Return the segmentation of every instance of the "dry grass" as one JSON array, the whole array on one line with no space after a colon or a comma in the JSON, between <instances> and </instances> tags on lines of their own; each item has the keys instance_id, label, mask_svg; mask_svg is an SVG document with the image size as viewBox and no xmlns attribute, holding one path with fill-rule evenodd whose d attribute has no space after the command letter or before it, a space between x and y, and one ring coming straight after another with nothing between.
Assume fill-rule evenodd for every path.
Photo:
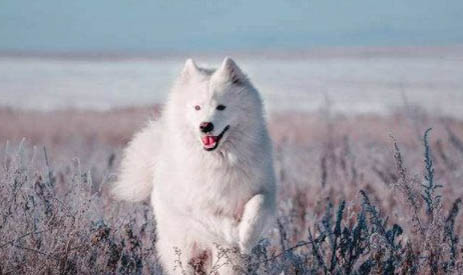
<instances>
[{"instance_id":1,"label":"dry grass","mask_svg":"<svg viewBox=\"0 0 463 275\"><path fill-rule=\"evenodd\" d=\"M242 269L246 273L294 274L321 273L339 274L398 273L463 273L463 247L458 238L463 235L463 216L459 211L463 194L463 121L434 117L419 110L409 108L389 117L369 115L352 117L334 116L327 111L316 114L273 114L269 117L271 132L275 142L275 157L280 188L278 221L268 239L261 242ZM101 112L65 111L49 113L0 110L0 144L4 145L0 152L0 274L83 273L161 273L154 250L155 228L148 203L135 205L112 201L106 192L120 157L121 149L133 132L143 124L147 117L158 115L159 108L142 108ZM433 126L425 146L423 132ZM223 258L234 253L224 249ZM26 136L26 143L19 142Z\"/></svg>"}]
</instances>

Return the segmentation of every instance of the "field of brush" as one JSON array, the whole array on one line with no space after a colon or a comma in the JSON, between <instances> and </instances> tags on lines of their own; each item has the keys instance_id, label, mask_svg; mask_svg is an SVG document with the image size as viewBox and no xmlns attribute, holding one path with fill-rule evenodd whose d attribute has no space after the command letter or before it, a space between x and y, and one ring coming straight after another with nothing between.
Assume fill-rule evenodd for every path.
<instances>
[{"instance_id":1,"label":"field of brush","mask_svg":"<svg viewBox=\"0 0 463 275\"><path fill-rule=\"evenodd\" d=\"M236 266L245 273L270 274L382 274L463 273L463 215L460 210L463 194L463 121L436 115L411 106L407 106L388 115L343 115L331 113L329 109L309 113L288 112L270 113L268 117L270 130L274 143L279 192L278 218L271 231L245 260L246 266ZM0 274L91 274L100 273L161 274L154 249L156 228L148 202L135 204L115 201L109 197L108 192L121 158L121 150L133 133L149 119L159 116L159 107L113 109L109 111L16 111L5 108L0 111ZM230 257L235 251L224 248L221 257Z\"/></svg>"}]
</instances>

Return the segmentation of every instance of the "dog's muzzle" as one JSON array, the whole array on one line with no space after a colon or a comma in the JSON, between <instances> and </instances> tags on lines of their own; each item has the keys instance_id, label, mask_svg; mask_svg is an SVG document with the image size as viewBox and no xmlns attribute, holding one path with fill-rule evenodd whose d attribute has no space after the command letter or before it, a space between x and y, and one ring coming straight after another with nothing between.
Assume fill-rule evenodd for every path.
<instances>
[{"instance_id":1,"label":"dog's muzzle","mask_svg":"<svg viewBox=\"0 0 463 275\"><path fill-rule=\"evenodd\" d=\"M224 129L218 136L208 135L204 135L202 138L203 148L207 151L211 151L217 148L221 139L228 130L229 129L229 125L227 125Z\"/></svg>"}]
</instances>

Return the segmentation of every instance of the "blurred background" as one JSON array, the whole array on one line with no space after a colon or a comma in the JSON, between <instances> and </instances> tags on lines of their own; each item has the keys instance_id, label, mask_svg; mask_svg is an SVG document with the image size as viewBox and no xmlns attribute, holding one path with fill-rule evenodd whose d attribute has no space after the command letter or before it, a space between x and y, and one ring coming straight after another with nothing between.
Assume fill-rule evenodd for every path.
<instances>
[{"instance_id":1,"label":"blurred background","mask_svg":"<svg viewBox=\"0 0 463 275\"><path fill-rule=\"evenodd\" d=\"M324 0L186 1L123 0L75 1L49 0L0 0L0 274L162 274L155 252L156 232L149 203L115 202L108 193L117 173L123 149L134 133L144 126L149 118L157 118L171 86L187 58L194 58L200 66L217 67L226 55L233 57L261 92L267 110L269 131L273 141L278 195L278 226L274 225L261 249L266 271L255 274L369 274L431 274L463 274L463 223L463 215L458 213L463 195L463 0L394 0L384 1L356 0L340 1Z\"/></svg>"},{"instance_id":2,"label":"blurred background","mask_svg":"<svg viewBox=\"0 0 463 275\"><path fill-rule=\"evenodd\" d=\"M389 113L406 102L440 114L463 117L463 2L456 0L443 1L419 0L402 1L398 0L377 2L364 0L346 1L207 1L115 1L111 0L93 1L87 0L68 2L53 0L35 1L5 0L0 2L0 106L17 109L46 111L69 109L96 110L100 111L118 107L146 106L163 102L173 80L180 70L186 58L192 57L202 66L217 66L224 56L232 56L261 90L269 112L292 111L316 111L330 101L331 110L344 114Z\"/></svg>"}]
</instances>

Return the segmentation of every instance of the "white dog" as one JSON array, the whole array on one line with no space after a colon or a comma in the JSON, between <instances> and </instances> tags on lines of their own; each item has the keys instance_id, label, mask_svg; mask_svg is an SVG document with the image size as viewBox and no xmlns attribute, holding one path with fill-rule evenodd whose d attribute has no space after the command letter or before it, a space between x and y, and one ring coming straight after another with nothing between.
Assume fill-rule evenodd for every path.
<instances>
[{"instance_id":1,"label":"white dog","mask_svg":"<svg viewBox=\"0 0 463 275\"><path fill-rule=\"evenodd\" d=\"M218 70L201 69L190 59L186 61L184 69L172 90L160 120L151 123L134 137L125 151L119 178L112 191L119 198L131 201L142 201L150 195L157 226L157 251L161 262L167 273L181 272L173 267L180 264L189 273L199 272L198 267L191 262L199 257L202 262L201 270L207 272L222 259L218 258L218 246L225 248L238 248L241 253L248 254L261 237L274 214L276 187L272 156L272 147L264 117L263 105L258 92L232 59L226 58ZM221 275L235 273L231 263L223 265L218 271ZM181 250L180 256L174 249Z\"/></svg>"}]
</instances>

